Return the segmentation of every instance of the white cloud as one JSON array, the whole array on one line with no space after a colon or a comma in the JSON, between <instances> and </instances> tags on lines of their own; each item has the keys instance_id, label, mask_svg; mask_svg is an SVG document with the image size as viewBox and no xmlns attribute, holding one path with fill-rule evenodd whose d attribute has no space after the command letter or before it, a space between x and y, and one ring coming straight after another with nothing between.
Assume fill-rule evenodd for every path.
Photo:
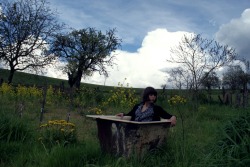
<instances>
[{"instance_id":1,"label":"white cloud","mask_svg":"<svg viewBox=\"0 0 250 167\"><path fill-rule=\"evenodd\" d=\"M108 67L108 69L110 76L105 81L105 76L100 76L97 72L91 77L82 80L82 82L101 85L114 86L118 86L119 81L121 83L126 82L123 84L129 83L129 85L135 88L143 88L147 86L152 86L156 88L161 88L161 85L166 83L166 73L162 72L162 69L170 68L176 66L166 61L170 53L170 48L176 46L177 46L184 34L188 34L188 32L170 32L166 29L157 29L150 32L145 36L143 40L140 48L138 48L137 52L130 52L119 50L117 49L115 62L117 65L112 68ZM52 68L47 70L47 75L49 76L66 79L68 78L58 70ZM221 68L223 69L217 70L221 76L225 69Z\"/></svg>"},{"instance_id":2,"label":"white cloud","mask_svg":"<svg viewBox=\"0 0 250 167\"><path fill-rule=\"evenodd\" d=\"M166 74L160 71L163 69L172 66L172 64L169 64L166 60L170 54L170 48L177 45L183 36L186 32L170 32L165 29L156 29L156 30L149 32L145 37L140 48L134 53L127 52L119 50L116 61L117 67L112 68L114 69L109 68L110 73L110 77L105 82L105 78L97 74L90 78L81 81L86 82L100 84L106 83L106 85L113 86L117 86L118 82L123 82L125 77L127 78L126 83L129 83L130 86L138 88L143 88L147 86L152 86L156 88L160 88L163 83L164 85L166 78Z\"/></svg>"},{"instance_id":3,"label":"white cloud","mask_svg":"<svg viewBox=\"0 0 250 167\"><path fill-rule=\"evenodd\" d=\"M44 76L47 76L55 78L63 79L67 80L68 79L66 73L65 75L62 71L62 67L65 66L65 62L60 61L57 59L56 59L53 64L53 65L46 66L48 67L43 70L44 74Z\"/></svg>"},{"instance_id":4,"label":"white cloud","mask_svg":"<svg viewBox=\"0 0 250 167\"><path fill-rule=\"evenodd\" d=\"M216 40L224 44L231 46L236 49L236 51L242 59L242 57L243 57L249 60L250 60L250 55L249 57L250 51L250 46L249 48L250 39L250 35L249 31L250 27L250 9L245 9L240 18L234 19L233 19L228 23L221 26L219 30L216 34Z\"/></svg>"}]
</instances>

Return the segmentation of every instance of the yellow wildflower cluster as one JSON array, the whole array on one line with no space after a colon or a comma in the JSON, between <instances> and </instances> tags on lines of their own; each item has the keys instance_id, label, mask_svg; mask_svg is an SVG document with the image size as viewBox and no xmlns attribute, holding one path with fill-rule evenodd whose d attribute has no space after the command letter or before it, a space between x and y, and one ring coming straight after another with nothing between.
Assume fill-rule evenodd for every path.
<instances>
[{"instance_id":1,"label":"yellow wildflower cluster","mask_svg":"<svg viewBox=\"0 0 250 167\"><path fill-rule=\"evenodd\" d=\"M15 94L14 90L12 86L6 83L2 83L2 85L0 87L0 93L4 95L14 95Z\"/></svg>"},{"instance_id":2,"label":"yellow wildflower cluster","mask_svg":"<svg viewBox=\"0 0 250 167\"><path fill-rule=\"evenodd\" d=\"M48 122L48 123L40 125L40 128L44 127L59 126L60 126L64 128L64 127L73 128L74 130L75 124L68 122L65 120L51 120L49 121Z\"/></svg>"},{"instance_id":3,"label":"yellow wildflower cluster","mask_svg":"<svg viewBox=\"0 0 250 167\"><path fill-rule=\"evenodd\" d=\"M17 87L15 87L6 83L3 83L0 87L0 95L3 95L7 97L14 98L18 97L17 98L33 100L41 99L43 96L43 91L42 89L35 86L36 85L30 87L21 85L19 83ZM63 98L62 92L58 91L55 91L53 87L50 85L47 90L46 95L46 103L49 104L55 104L56 102L60 102L64 99Z\"/></svg>"},{"instance_id":4,"label":"yellow wildflower cluster","mask_svg":"<svg viewBox=\"0 0 250 167\"><path fill-rule=\"evenodd\" d=\"M88 112L92 114L100 115L104 113L103 112L101 108L93 107L95 108L91 108Z\"/></svg>"},{"instance_id":5,"label":"yellow wildflower cluster","mask_svg":"<svg viewBox=\"0 0 250 167\"><path fill-rule=\"evenodd\" d=\"M51 144L62 144L76 142L76 135L75 128L75 124L68 122L64 120L51 120L46 123L41 125L40 126L41 137L38 139L41 140L43 142Z\"/></svg>"},{"instance_id":6,"label":"yellow wildflower cluster","mask_svg":"<svg viewBox=\"0 0 250 167\"><path fill-rule=\"evenodd\" d=\"M187 102L186 98L183 97L178 95L175 95L169 99L168 102L171 106L180 105L181 104L185 104Z\"/></svg>"},{"instance_id":7,"label":"yellow wildflower cluster","mask_svg":"<svg viewBox=\"0 0 250 167\"><path fill-rule=\"evenodd\" d=\"M19 97L41 97L42 95L42 90L37 88L38 87L32 86L34 87L29 87L23 86L19 84L16 89L16 95Z\"/></svg>"},{"instance_id":8,"label":"yellow wildflower cluster","mask_svg":"<svg viewBox=\"0 0 250 167\"><path fill-rule=\"evenodd\" d=\"M106 110L111 107L111 108L115 108L120 110L124 110L126 111L136 104L139 100L136 94L135 90L132 89L132 87L129 87L129 83L126 84L126 86L125 88L123 83L122 85L119 81L118 86L119 87L114 87L114 89L110 90L108 94L104 99L101 104L96 107L92 108L92 107L87 111L91 114L98 114L96 115L105 114L113 114L112 111L104 111ZM126 79L125 77L125 79L124 82Z\"/></svg>"},{"instance_id":9,"label":"yellow wildflower cluster","mask_svg":"<svg viewBox=\"0 0 250 167\"><path fill-rule=\"evenodd\" d=\"M111 105L117 107L126 108L130 108L136 104L139 100L135 93L135 90L132 89L132 87L129 87L129 83L127 83L127 87L124 87L124 84L121 84L119 81L118 86L119 87L114 87L114 90L111 90L110 93L110 97L107 98L107 101L104 101L103 104L105 106ZM125 79L126 81L126 78Z\"/></svg>"},{"instance_id":10,"label":"yellow wildflower cluster","mask_svg":"<svg viewBox=\"0 0 250 167\"><path fill-rule=\"evenodd\" d=\"M19 84L16 88L11 85L7 84L8 83L3 83L0 87L0 93L2 94L15 96L20 97L41 97L42 95L42 90L38 88L35 86L30 87L24 86L23 86Z\"/></svg>"}]
</instances>

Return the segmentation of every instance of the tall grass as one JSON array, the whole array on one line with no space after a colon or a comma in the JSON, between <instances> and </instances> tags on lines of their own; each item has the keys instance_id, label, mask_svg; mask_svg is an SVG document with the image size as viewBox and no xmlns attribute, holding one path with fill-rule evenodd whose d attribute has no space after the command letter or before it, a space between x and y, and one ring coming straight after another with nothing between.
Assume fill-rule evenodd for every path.
<instances>
[{"instance_id":1,"label":"tall grass","mask_svg":"<svg viewBox=\"0 0 250 167\"><path fill-rule=\"evenodd\" d=\"M35 141L36 131L34 130L34 126L30 121L28 118L24 117L21 119L16 115L12 115L9 111L11 110L5 110L4 112L1 108L0 111L0 150L1 157L0 155L1 160L0 162L1 166L8 166L12 163L16 164L17 156L19 159L19 155L26 154L31 147L30 146Z\"/></svg>"},{"instance_id":2,"label":"tall grass","mask_svg":"<svg viewBox=\"0 0 250 167\"><path fill-rule=\"evenodd\" d=\"M162 105L168 112L177 116L177 125L168 131L168 137L165 145L158 149L152 151L142 157L135 155L129 158L119 157L105 154L101 152L97 135L97 131L96 122L86 118L85 114L96 114L101 111L104 114L110 113L114 114L119 112L128 104L132 102L131 95L140 98L140 93L128 89L120 88L106 90L104 95L100 89L98 93L94 87L83 87L82 91L74 97L73 105L68 101L68 97L49 89L45 111L42 123L46 123L52 120L66 120L70 111L70 117L69 121L75 124L77 140L68 144L57 144L57 139L53 138L54 132L48 136L54 144L49 147L39 140L40 134L39 128L41 124L39 119L42 96L32 94L36 89L32 88L33 92L20 86L16 88L3 88L9 91L0 90L0 166L9 167L29 166L52 167L104 166L111 167L134 167L171 166L175 167L234 166L245 166L249 163L250 151L250 128L249 121L250 117L247 109L235 108L231 106L222 106L215 103L209 104L203 104L199 106L197 111L193 110L193 106L191 102L177 107L170 106L167 101L171 95L180 94L181 92L171 90L165 94L159 92L158 104ZM116 94L120 95L120 99L116 102ZM123 96L124 91L128 96Z\"/></svg>"},{"instance_id":3,"label":"tall grass","mask_svg":"<svg viewBox=\"0 0 250 167\"><path fill-rule=\"evenodd\" d=\"M215 143L211 149L211 152L208 157L209 157L209 162L210 166L215 166L236 167L234 166L241 167L239 166L244 167L249 165L250 163L250 113L244 113L243 115L239 116L236 117L229 121L223 126L221 127L220 131L221 132L217 134L217 139Z\"/></svg>"},{"instance_id":4,"label":"tall grass","mask_svg":"<svg viewBox=\"0 0 250 167\"><path fill-rule=\"evenodd\" d=\"M31 120L31 126L24 126L18 131L19 135L15 135L10 139L1 140L1 165L5 166L64 166L136 166L140 167L163 166L174 166L178 167L187 166L225 166L230 165L232 166L236 164L240 167L240 163L248 162L249 152L246 151L249 149L249 136L239 137L243 142L236 144L230 140L235 136L229 137L225 135L229 128L236 135L234 123L228 124L228 121L236 119L237 115L244 115L244 110L236 110L226 107L204 105L198 113L187 113L193 111L186 111L184 119L185 137L184 142L182 139L182 131L181 124L177 123L176 127L170 129L166 144L160 149L154 151L147 154L142 158L133 156L129 159L121 157L114 157L110 155L103 155L100 150L99 143L97 139L97 130L94 121L88 120L84 117L79 117L80 122L76 125L83 134L79 136L82 139L77 143L65 147L57 145L51 149L46 151L38 139L39 136L35 128L28 128L40 125ZM245 134L249 133L249 123L241 126L243 131L245 128ZM9 121L10 127L17 125L14 121ZM228 148L224 146L228 141L232 142ZM19 117L14 117L17 122L23 119ZM246 119L242 117L244 121L240 122L246 123ZM24 120L25 125L30 123ZM29 134L35 135L32 138ZM238 134L243 134L241 130ZM75 118L71 118L73 122ZM228 161L224 159L228 157ZM221 160L227 161L223 163ZM11 110L8 111L13 114ZM3 122L1 124L7 124Z\"/></svg>"}]
</instances>

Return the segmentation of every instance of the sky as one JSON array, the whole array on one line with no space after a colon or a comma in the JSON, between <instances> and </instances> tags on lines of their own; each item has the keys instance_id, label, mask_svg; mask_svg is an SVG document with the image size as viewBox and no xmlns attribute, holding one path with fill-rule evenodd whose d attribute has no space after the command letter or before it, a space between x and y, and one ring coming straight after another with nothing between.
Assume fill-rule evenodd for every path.
<instances>
[{"instance_id":1,"label":"sky","mask_svg":"<svg viewBox=\"0 0 250 167\"><path fill-rule=\"evenodd\" d=\"M213 39L223 44L231 46L236 49L239 56L250 60L250 32L250 0L69 0L49 0L51 8L57 10L59 19L71 28L78 29L93 27L104 32L109 29L117 28L116 35L122 40L121 47L116 51L114 63L117 64L112 68L107 68L109 72L109 77L107 78L96 73L91 77L82 79L82 82L103 85L116 86L120 83L129 84L130 87L139 88L150 86L161 89L161 85L167 84L167 88L171 88L167 83L167 74L162 70L174 66L166 61L169 57L170 53L170 49L178 44L184 34L201 34L204 38ZM67 77L58 70L48 67L46 75L51 77L67 79Z\"/></svg>"}]
</instances>

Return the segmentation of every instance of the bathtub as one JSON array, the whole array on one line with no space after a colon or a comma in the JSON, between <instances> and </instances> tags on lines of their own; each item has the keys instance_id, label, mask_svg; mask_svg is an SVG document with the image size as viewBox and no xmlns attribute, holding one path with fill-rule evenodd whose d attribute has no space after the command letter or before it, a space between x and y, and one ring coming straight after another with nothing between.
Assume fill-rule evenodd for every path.
<instances>
[{"instance_id":1,"label":"bathtub","mask_svg":"<svg viewBox=\"0 0 250 167\"><path fill-rule=\"evenodd\" d=\"M142 122L130 121L131 117L129 116L124 116L123 118L112 115L87 115L86 117L91 119L96 120L98 132L98 136L100 144L101 150L106 153L109 153L116 156L120 156L129 157L134 154L141 157L146 153L151 150L161 147L163 143L167 141L167 137L168 131L170 127L170 121L166 119L161 119L160 121Z\"/></svg>"}]
</instances>

